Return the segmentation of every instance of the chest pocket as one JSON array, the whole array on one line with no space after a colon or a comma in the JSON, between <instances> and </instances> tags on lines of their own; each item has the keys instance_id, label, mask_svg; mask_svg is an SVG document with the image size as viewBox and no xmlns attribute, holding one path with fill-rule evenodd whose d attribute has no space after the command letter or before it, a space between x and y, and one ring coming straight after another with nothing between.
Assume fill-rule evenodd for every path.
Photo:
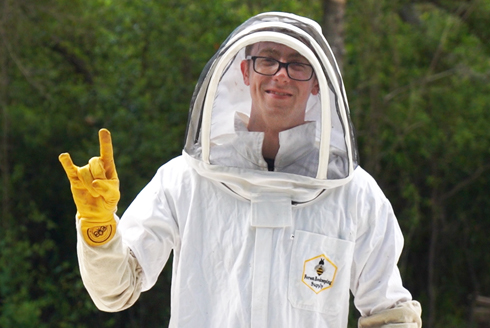
<instances>
[{"instance_id":1,"label":"chest pocket","mask_svg":"<svg viewBox=\"0 0 490 328\"><path fill-rule=\"evenodd\" d=\"M337 239L318 234L297 230L294 239L289 274L288 298L293 307L301 309L336 315L348 306L351 264L353 259L354 243L344 240Z\"/></svg>"}]
</instances>

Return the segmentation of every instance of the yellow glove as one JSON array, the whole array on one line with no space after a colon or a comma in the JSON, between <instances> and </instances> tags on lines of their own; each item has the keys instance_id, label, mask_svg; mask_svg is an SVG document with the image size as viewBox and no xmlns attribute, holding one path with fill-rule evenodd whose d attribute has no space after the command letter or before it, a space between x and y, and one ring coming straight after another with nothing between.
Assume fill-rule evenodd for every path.
<instances>
[{"instance_id":1,"label":"yellow glove","mask_svg":"<svg viewBox=\"0 0 490 328\"><path fill-rule=\"evenodd\" d=\"M120 196L119 187L119 182L113 157L113 151L110 132L106 129L99 130L100 153L101 157L94 157L90 159L88 164L82 167L75 166L69 154L65 152L58 157L67 175L71 185L71 189L77 209L77 217L80 221L82 233L85 240L90 246L99 246L104 244L111 240L116 232L116 223L114 216Z\"/></svg>"}]
</instances>

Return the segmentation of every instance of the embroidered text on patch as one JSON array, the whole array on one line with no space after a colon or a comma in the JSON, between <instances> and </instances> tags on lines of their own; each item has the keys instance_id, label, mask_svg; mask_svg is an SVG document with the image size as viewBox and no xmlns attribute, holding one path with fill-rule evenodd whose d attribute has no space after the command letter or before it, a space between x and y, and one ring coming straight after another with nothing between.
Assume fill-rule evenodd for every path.
<instances>
[{"instance_id":1,"label":"embroidered text on patch","mask_svg":"<svg viewBox=\"0 0 490 328\"><path fill-rule=\"evenodd\" d=\"M333 285L336 275L337 271L337 267L329 258L322 254L320 255L305 261L304 266L302 279L303 283L316 293L320 293L320 292L329 288Z\"/></svg>"}]
</instances>

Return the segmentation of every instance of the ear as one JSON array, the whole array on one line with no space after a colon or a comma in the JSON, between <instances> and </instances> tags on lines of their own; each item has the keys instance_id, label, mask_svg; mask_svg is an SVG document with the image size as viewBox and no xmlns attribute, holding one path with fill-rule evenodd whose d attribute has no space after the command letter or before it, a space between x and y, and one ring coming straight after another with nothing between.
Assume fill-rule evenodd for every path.
<instances>
[{"instance_id":1,"label":"ear","mask_svg":"<svg viewBox=\"0 0 490 328\"><path fill-rule=\"evenodd\" d=\"M249 60L243 60L240 65L241 70L243 78L244 84L248 86L250 85L249 72Z\"/></svg>"},{"instance_id":2,"label":"ear","mask_svg":"<svg viewBox=\"0 0 490 328\"><path fill-rule=\"evenodd\" d=\"M313 82L312 90L311 91L312 95L317 95L319 92L319 84L317 79L315 75Z\"/></svg>"}]
</instances>

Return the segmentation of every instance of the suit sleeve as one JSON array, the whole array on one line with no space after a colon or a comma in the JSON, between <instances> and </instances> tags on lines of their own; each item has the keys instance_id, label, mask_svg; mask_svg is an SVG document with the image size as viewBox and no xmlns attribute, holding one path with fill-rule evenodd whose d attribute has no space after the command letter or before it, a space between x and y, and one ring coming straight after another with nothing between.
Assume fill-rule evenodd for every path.
<instances>
[{"instance_id":1,"label":"suit sleeve","mask_svg":"<svg viewBox=\"0 0 490 328\"><path fill-rule=\"evenodd\" d=\"M77 249L80 271L84 285L98 309L108 312L114 312L126 309L133 305L137 300L141 292L141 284L142 272L141 267L129 248L123 244L121 235L118 230L113 239L105 245L94 247L87 244L81 234L79 220L77 220L78 240L77 245Z\"/></svg>"},{"instance_id":2,"label":"suit sleeve","mask_svg":"<svg viewBox=\"0 0 490 328\"><path fill-rule=\"evenodd\" d=\"M137 258L142 270L142 291L148 290L154 285L167 262L172 251L180 245L179 228L176 218L179 206L184 206L178 195L183 183L175 177L179 174L172 166L164 165L145 188L139 194L125 212L118 228L122 235L124 244L128 246Z\"/></svg>"},{"instance_id":3,"label":"suit sleeve","mask_svg":"<svg viewBox=\"0 0 490 328\"><path fill-rule=\"evenodd\" d=\"M139 194L125 212L120 221L116 216L117 226L115 238L105 245L96 247L92 247L84 242L79 228L77 248L80 270L84 284L95 304L101 310L111 312L124 310L136 302L141 292L149 289L154 285L178 239L178 228L174 216L174 209L167 200L171 195L163 190L164 180L161 168L152 180Z\"/></svg>"},{"instance_id":4,"label":"suit sleeve","mask_svg":"<svg viewBox=\"0 0 490 328\"><path fill-rule=\"evenodd\" d=\"M354 255L354 260L351 275L351 290L354 296L354 303L362 316L359 322L359 327L365 328L370 327L388 327L411 328L421 327L420 315L421 311L420 304L412 299L410 292L404 288L397 264L403 248L403 236L390 203L372 178L368 177L363 189L355 196L358 221L358 230Z\"/></svg>"}]
</instances>

